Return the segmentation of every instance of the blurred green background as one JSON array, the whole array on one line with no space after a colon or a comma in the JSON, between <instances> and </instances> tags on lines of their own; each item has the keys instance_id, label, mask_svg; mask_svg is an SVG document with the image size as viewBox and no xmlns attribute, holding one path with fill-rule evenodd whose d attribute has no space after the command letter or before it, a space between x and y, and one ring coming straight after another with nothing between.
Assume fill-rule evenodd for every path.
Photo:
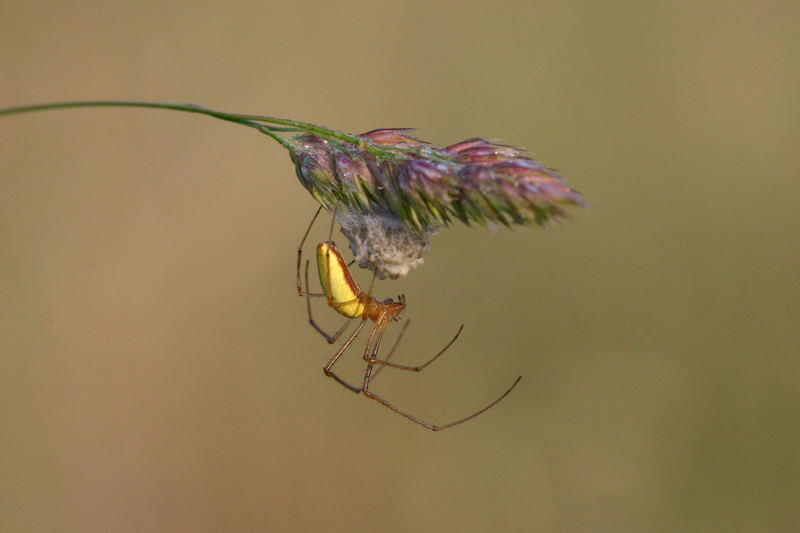
<instances>
[{"instance_id":1,"label":"blurred green background","mask_svg":"<svg viewBox=\"0 0 800 533\"><path fill-rule=\"evenodd\" d=\"M467 414L498 394L520 373L524 380L504 403L468 424L439 434L428 432L326 379L320 369L334 350L306 324L306 311L294 288L295 248L317 205L299 185L287 155L277 144L249 129L179 112L113 109L60 111L0 118L0 528L4 531L797 531L800 527L800 342L800 186L798 179L800 128L800 5L787 2L512 2L491 6L483 2L147 2L7 2L0 4L0 107L56 100L107 98L192 102L218 109L290 117L356 133L379 127L418 127L422 137L445 145L475 135L526 146L567 178L594 205L560 228L492 232L456 226L435 236L424 266L402 281L378 283L378 296L406 293L412 324L396 357L411 364L435 353L463 322L466 329L449 354L419 376L384 372L375 387L403 407L436 424ZM356 380L362 366L356 349L342 363L342 372ZM316 315L331 330L341 321L321 304ZM314 242L326 236L327 219L314 230Z\"/></svg>"}]
</instances>

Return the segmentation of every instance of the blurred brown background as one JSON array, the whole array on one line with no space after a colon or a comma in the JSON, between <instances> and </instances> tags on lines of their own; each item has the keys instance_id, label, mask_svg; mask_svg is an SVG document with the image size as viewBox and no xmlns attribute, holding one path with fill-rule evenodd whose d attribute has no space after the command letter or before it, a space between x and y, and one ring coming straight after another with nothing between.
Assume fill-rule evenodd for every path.
<instances>
[{"instance_id":1,"label":"blurred brown background","mask_svg":"<svg viewBox=\"0 0 800 533\"><path fill-rule=\"evenodd\" d=\"M466 331L448 355L419 376L385 372L375 386L396 402L435 424L479 408L522 373L521 386L492 412L448 432L430 433L324 378L320 368L335 349L310 329L294 285L295 248L317 205L298 184L286 152L269 139L243 127L177 112L115 109L59 111L0 118L0 531L797 531L800 527L800 342L800 191L797 147L800 140L800 8L796 2L750 2L511 2L493 8L482 2L235 2L50 2L0 4L0 107L56 100L108 98L190 102L225 110L291 117L354 132L389 126L418 126L423 137L443 144L478 135L529 147L594 204L560 229L489 232L458 227L435 236L424 266L404 280L378 284L377 295L406 294L413 323L396 358L417 362L439 349L463 321ZM358 376L362 365L355 349L341 366L346 376ZM321 305L316 314L329 329L341 322ZM327 218L312 239L325 237Z\"/></svg>"}]
</instances>

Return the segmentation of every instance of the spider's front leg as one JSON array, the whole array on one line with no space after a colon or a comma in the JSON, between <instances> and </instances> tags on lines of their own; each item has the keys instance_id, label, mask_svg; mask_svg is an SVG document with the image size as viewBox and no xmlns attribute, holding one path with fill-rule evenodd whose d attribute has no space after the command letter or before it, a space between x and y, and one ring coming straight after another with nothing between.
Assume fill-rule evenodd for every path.
<instances>
[{"instance_id":1,"label":"spider's front leg","mask_svg":"<svg viewBox=\"0 0 800 533\"><path fill-rule=\"evenodd\" d=\"M306 292L303 291L301 284L301 280L300 269L302 261L302 250L311 228L322 209L322 206L320 206L313 217L302 238L298 246L297 253L297 264L296 271L298 296L302 296L307 295L308 285L308 280L306 275ZM319 294L312 294L312 296L322 296Z\"/></svg>"}]
</instances>

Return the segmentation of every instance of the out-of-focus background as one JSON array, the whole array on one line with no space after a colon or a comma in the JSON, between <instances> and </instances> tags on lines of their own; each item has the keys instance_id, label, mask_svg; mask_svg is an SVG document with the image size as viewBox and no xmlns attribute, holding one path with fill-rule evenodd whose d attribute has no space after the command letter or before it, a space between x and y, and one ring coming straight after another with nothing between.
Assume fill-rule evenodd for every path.
<instances>
[{"instance_id":1,"label":"out-of-focus background","mask_svg":"<svg viewBox=\"0 0 800 533\"><path fill-rule=\"evenodd\" d=\"M204 2L7 2L0 5L0 107L47 101L104 98L189 102L230 111L286 116L356 133L379 127L418 127L422 137L444 145L476 135L527 146L594 204L560 228L489 231L456 226L435 236L423 267L402 281L378 283L376 295L406 294L412 324L395 358L412 364L434 354L464 322L465 332L447 355L419 376L384 371L374 387L403 407L436 424L465 415L501 393L519 373L524 380L504 402L475 421L442 433L430 433L326 379L320 369L334 350L307 325L304 301L294 292L295 249L315 209L281 146L247 128L177 112L111 109L58 111L0 118L0 528L4 531L797 531L800 527L800 297L800 159L800 7L788 2L525 2L491 6L484 2ZM342 361L342 373L357 381L362 365L356 348ZM316 315L329 331L341 324L338 316L319 302ZM328 217L313 230L308 250L327 235Z\"/></svg>"}]
</instances>

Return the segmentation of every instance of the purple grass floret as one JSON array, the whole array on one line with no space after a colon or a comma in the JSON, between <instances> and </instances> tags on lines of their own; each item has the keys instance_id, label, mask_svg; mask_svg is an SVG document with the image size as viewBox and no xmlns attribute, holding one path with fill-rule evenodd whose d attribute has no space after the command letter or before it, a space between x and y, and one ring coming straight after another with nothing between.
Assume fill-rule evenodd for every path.
<instances>
[{"instance_id":1,"label":"purple grass floret","mask_svg":"<svg viewBox=\"0 0 800 533\"><path fill-rule=\"evenodd\" d=\"M565 206L586 206L581 194L568 186L555 171L533 160L525 150L479 138L469 139L443 148L437 147L408 135L407 129L379 129L356 136L364 141L363 145L306 134L289 139L290 150L300 181L318 201L331 208L338 203L348 210L379 215L392 216L412 230L422 230L449 224L456 220L469 224L499 223L507 226L536 224L543 226L566 217Z\"/></svg>"}]
</instances>

